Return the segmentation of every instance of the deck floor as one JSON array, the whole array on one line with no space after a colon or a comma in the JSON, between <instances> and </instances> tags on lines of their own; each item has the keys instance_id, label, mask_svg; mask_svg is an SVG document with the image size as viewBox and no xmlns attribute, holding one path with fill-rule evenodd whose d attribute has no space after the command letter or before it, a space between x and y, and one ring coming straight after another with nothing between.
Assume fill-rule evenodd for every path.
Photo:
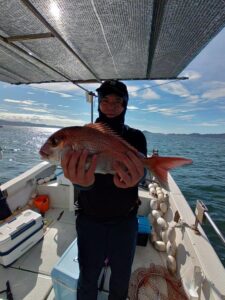
<instances>
[{"instance_id":1,"label":"deck floor","mask_svg":"<svg viewBox=\"0 0 225 300\"><path fill-rule=\"evenodd\" d=\"M4 290L6 285L6 281L9 280L14 300L37 300L51 300L55 299L52 284L51 275L51 270L64 252L76 237L75 226L75 218L74 213L65 210L60 220L56 220L62 211L62 209L55 209L57 208L48 210L45 216L48 225L45 230L44 239L37 244L10 266L6 268L0 265L0 290ZM139 267L145 267L152 263L161 265L163 261L160 254L148 243L147 247L137 246L133 266L133 270ZM7 299L5 294L1 294L1 299ZM106 279L106 290L108 284Z\"/></svg>"}]
</instances>

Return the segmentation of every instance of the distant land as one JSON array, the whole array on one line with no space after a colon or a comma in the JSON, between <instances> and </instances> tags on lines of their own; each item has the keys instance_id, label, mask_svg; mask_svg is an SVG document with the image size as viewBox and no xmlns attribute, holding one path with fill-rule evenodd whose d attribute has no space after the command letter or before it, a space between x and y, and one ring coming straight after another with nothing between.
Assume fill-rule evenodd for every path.
<instances>
[{"instance_id":1,"label":"distant land","mask_svg":"<svg viewBox=\"0 0 225 300\"><path fill-rule=\"evenodd\" d=\"M199 137L197 136L208 137L214 137L225 138L225 133L217 134L208 134L192 133L188 134L184 133L167 133L169 134L161 133L154 133L144 130L143 132L146 137L147 137L153 134L158 134L165 135L176 136L183 135L190 136L194 136Z\"/></svg>"},{"instance_id":2,"label":"distant land","mask_svg":"<svg viewBox=\"0 0 225 300\"><path fill-rule=\"evenodd\" d=\"M36 127L55 128L61 128L60 126L41 124L32 123L28 122L20 122L1 120L0 118L0 128L6 126L15 126L32 127ZM154 133L144 130L143 132L146 137L149 135L155 134L170 135L175 135L173 136L180 135L184 135L197 136L212 137L216 137L225 138L225 133L217 134L202 134L198 133L184 134L178 133L180 134L172 133L164 134L166 133Z\"/></svg>"},{"instance_id":3,"label":"distant land","mask_svg":"<svg viewBox=\"0 0 225 300\"><path fill-rule=\"evenodd\" d=\"M24 126L33 127L39 127L56 128L60 128L60 126L49 125L43 124L39 124L27 122L19 122L11 121L1 120L0 118L0 127L3 126L22 126L26 127Z\"/></svg>"}]
</instances>

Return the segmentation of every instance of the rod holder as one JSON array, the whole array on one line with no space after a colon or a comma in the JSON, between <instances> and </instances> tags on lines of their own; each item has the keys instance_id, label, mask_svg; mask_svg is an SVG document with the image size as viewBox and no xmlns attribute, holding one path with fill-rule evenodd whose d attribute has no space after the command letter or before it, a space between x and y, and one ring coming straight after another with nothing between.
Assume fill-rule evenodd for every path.
<instances>
[{"instance_id":1,"label":"rod holder","mask_svg":"<svg viewBox=\"0 0 225 300\"><path fill-rule=\"evenodd\" d=\"M198 235L199 234L198 225L199 223L202 224L206 218L222 242L225 247L225 238L215 223L210 216L208 212L208 210L206 206L201 200L197 200L196 205L195 214L196 218L195 219L195 223L192 227Z\"/></svg>"}]
</instances>

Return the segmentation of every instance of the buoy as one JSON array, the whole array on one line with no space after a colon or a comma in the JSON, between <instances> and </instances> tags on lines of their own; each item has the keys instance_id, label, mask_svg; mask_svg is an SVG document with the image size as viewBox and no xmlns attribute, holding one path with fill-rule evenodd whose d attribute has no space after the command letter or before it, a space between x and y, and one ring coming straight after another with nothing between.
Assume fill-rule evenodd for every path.
<instances>
[{"instance_id":1,"label":"buoy","mask_svg":"<svg viewBox=\"0 0 225 300\"><path fill-rule=\"evenodd\" d=\"M159 204L159 207L162 213L165 214L167 212L168 208L167 204L163 202Z\"/></svg>"},{"instance_id":2,"label":"buoy","mask_svg":"<svg viewBox=\"0 0 225 300\"><path fill-rule=\"evenodd\" d=\"M162 212L159 210L152 210L152 216L156 219L160 218L162 216Z\"/></svg>"},{"instance_id":3,"label":"buoy","mask_svg":"<svg viewBox=\"0 0 225 300\"><path fill-rule=\"evenodd\" d=\"M44 183L44 179L39 179L37 182L38 185L40 185Z\"/></svg>"},{"instance_id":4,"label":"buoy","mask_svg":"<svg viewBox=\"0 0 225 300\"><path fill-rule=\"evenodd\" d=\"M154 245L157 250L163 252L167 251L166 250L166 244L162 241L158 241L160 240L156 241L155 241Z\"/></svg>"},{"instance_id":5,"label":"buoy","mask_svg":"<svg viewBox=\"0 0 225 300\"><path fill-rule=\"evenodd\" d=\"M174 274L176 271L177 266L176 264L176 260L173 256L169 255L168 255L166 263L167 263L167 267L170 272Z\"/></svg>"},{"instance_id":6,"label":"buoy","mask_svg":"<svg viewBox=\"0 0 225 300\"><path fill-rule=\"evenodd\" d=\"M164 200L164 195L161 191L160 193L157 193L157 197L160 202Z\"/></svg>"},{"instance_id":7,"label":"buoy","mask_svg":"<svg viewBox=\"0 0 225 300\"><path fill-rule=\"evenodd\" d=\"M154 184L152 183L151 182L148 186L148 189L154 188Z\"/></svg>"},{"instance_id":8,"label":"buoy","mask_svg":"<svg viewBox=\"0 0 225 300\"><path fill-rule=\"evenodd\" d=\"M153 183L153 184L155 188L159 187L160 186L156 183Z\"/></svg>"},{"instance_id":9,"label":"buoy","mask_svg":"<svg viewBox=\"0 0 225 300\"><path fill-rule=\"evenodd\" d=\"M49 199L48 195L40 195L36 197L33 201L35 207L39 209L40 213L45 213L49 208Z\"/></svg>"},{"instance_id":10,"label":"buoy","mask_svg":"<svg viewBox=\"0 0 225 300\"><path fill-rule=\"evenodd\" d=\"M167 223L162 217L158 217L157 220L157 224L160 226L161 230L166 230L168 228L168 224Z\"/></svg>"},{"instance_id":11,"label":"buoy","mask_svg":"<svg viewBox=\"0 0 225 300\"><path fill-rule=\"evenodd\" d=\"M167 254L175 257L176 255L177 246L175 242L175 241L171 243L169 240L166 245Z\"/></svg>"},{"instance_id":12,"label":"buoy","mask_svg":"<svg viewBox=\"0 0 225 300\"><path fill-rule=\"evenodd\" d=\"M154 187L151 187L149 190L150 195L156 196L154 195L156 195L156 191Z\"/></svg>"},{"instance_id":13,"label":"buoy","mask_svg":"<svg viewBox=\"0 0 225 300\"><path fill-rule=\"evenodd\" d=\"M162 233L160 233L162 241L166 243L166 245L168 241L167 230L163 231L160 232Z\"/></svg>"}]
</instances>

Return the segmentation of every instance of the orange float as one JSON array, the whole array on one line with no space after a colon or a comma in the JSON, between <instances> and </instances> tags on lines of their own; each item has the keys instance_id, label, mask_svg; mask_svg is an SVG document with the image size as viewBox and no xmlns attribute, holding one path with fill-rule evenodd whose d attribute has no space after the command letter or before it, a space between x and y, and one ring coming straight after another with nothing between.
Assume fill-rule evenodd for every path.
<instances>
[{"instance_id":1,"label":"orange float","mask_svg":"<svg viewBox=\"0 0 225 300\"><path fill-rule=\"evenodd\" d=\"M48 195L41 195L37 196L34 200L34 206L39 209L40 213L45 213L49 208L49 199Z\"/></svg>"}]
</instances>

